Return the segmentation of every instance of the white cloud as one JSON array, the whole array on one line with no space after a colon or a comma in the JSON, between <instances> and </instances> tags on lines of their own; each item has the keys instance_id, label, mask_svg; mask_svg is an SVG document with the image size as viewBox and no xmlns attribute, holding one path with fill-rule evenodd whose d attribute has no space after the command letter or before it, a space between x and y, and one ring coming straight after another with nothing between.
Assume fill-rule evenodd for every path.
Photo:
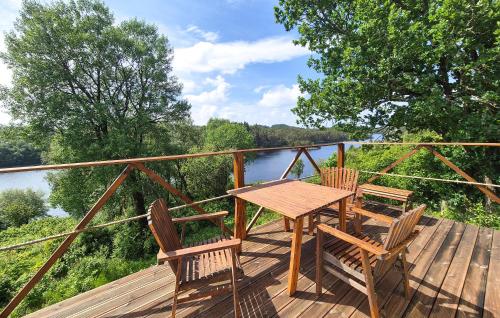
<instances>
[{"instance_id":1,"label":"white cloud","mask_svg":"<svg viewBox=\"0 0 500 318\"><path fill-rule=\"evenodd\" d=\"M230 85L225 80L222 76L219 75L215 78L207 78L203 83L208 89L198 94L188 94L184 97L191 103L192 107L191 112L194 123L199 125L204 124L212 117L216 116L218 110L223 104L227 102Z\"/></svg>"},{"instance_id":2,"label":"white cloud","mask_svg":"<svg viewBox=\"0 0 500 318\"><path fill-rule=\"evenodd\" d=\"M196 95L192 94L184 95L193 105L196 104L198 105L203 104L214 104L226 101L227 97L228 90L230 86L223 77L219 75L215 79L207 78L204 83L205 84L213 88L213 89L206 91Z\"/></svg>"},{"instance_id":3,"label":"white cloud","mask_svg":"<svg viewBox=\"0 0 500 318\"><path fill-rule=\"evenodd\" d=\"M219 38L219 34L215 32L201 30L198 26L194 25L189 25L186 30L186 31L194 34L198 36L199 36L206 41L210 42L214 42Z\"/></svg>"},{"instance_id":4,"label":"white cloud","mask_svg":"<svg viewBox=\"0 0 500 318\"><path fill-rule=\"evenodd\" d=\"M297 99L300 96L302 96L298 84L296 84L291 87L287 87L284 85L279 85L266 90L257 104L259 106L267 108L284 108L289 110L296 105Z\"/></svg>"},{"instance_id":5,"label":"white cloud","mask_svg":"<svg viewBox=\"0 0 500 318\"><path fill-rule=\"evenodd\" d=\"M270 63L286 61L297 57L306 55L310 53L307 49L293 44L290 37L271 37L252 42L240 41L219 43L199 42L190 47L179 48L175 51L174 62L174 68L177 72L184 73L188 73L195 72L204 73L216 71L226 74L232 74L249 64L254 63Z\"/></svg>"},{"instance_id":6,"label":"white cloud","mask_svg":"<svg viewBox=\"0 0 500 318\"><path fill-rule=\"evenodd\" d=\"M301 95L298 85L292 85L290 88L284 85L266 86L259 89L259 97L257 101L253 103L247 102L238 102L232 101L229 97L230 86L223 77L219 75L215 78L208 78L202 83L208 88L199 94L193 94L185 96L192 105L192 117L196 125L204 125L210 118L215 117L229 119L233 121L255 123L266 125L281 123L292 125L296 124L296 119L294 114L289 110L296 105L297 97Z\"/></svg>"},{"instance_id":7,"label":"white cloud","mask_svg":"<svg viewBox=\"0 0 500 318\"><path fill-rule=\"evenodd\" d=\"M3 61L0 61L0 85L4 85L9 86L11 85L12 77L12 72ZM6 48L3 36L0 39L0 52L5 52Z\"/></svg>"}]
</instances>

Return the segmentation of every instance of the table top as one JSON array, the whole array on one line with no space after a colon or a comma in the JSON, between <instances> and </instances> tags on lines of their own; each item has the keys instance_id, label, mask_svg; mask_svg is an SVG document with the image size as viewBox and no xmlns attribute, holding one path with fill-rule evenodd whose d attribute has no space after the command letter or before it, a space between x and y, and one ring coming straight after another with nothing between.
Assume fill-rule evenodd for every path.
<instances>
[{"instance_id":1,"label":"table top","mask_svg":"<svg viewBox=\"0 0 500 318\"><path fill-rule=\"evenodd\" d=\"M370 194L371 193L389 194L390 195L402 197L406 198L410 197L413 193L413 191L382 186L370 184L364 184L359 187L363 190L363 191Z\"/></svg>"},{"instance_id":2,"label":"table top","mask_svg":"<svg viewBox=\"0 0 500 318\"><path fill-rule=\"evenodd\" d=\"M348 197L354 195L354 192L304 182L296 180L291 180L285 179L227 191L228 193L244 200L264 207L293 219L318 211L340 200Z\"/></svg>"}]
</instances>

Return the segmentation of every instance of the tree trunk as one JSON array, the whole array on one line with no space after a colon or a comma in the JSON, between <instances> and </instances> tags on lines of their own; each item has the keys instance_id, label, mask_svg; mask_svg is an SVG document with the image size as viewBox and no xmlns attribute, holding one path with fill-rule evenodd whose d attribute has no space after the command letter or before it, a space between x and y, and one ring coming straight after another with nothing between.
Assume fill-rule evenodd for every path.
<instances>
[{"instance_id":1,"label":"tree trunk","mask_svg":"<svg viewBox=\"0 0 500 318\"><path fill-rule=\"evenodd\" d=\"M134 207L136 213L134 214L138 215L142 215L147 213L146 211L145 204L145 200L143 192L138 191L134 191L132 195L133 199ZM144 229L145 228L147 227L147 222L146 218L143 218L138 221Z\"/></svg>"}]
</instances>

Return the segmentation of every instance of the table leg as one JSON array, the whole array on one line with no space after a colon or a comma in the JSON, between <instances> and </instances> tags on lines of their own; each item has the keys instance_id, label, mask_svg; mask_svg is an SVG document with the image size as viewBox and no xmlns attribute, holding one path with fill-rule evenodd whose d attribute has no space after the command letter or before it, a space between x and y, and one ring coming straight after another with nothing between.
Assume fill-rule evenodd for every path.
<instances>
[{"instance_id":1,"label":"table leg","mask_svg":"<svg viewBox=\"0 0 500 318\"><path fill-rule=\"evenodd\" d=\"M300 263L302 243L303 230L303 226L304 218L300 217L295 220L294 224L292 240L291 248L290 265L288 281L288 293L290 297L295 293L297 285Z\"/></svg>"},{"instance_id":2,"label":"table leg","mask_svg":"<svg viewBox=\"0 0 500 318\"><path fill-rule=\"evenodd\" d=\"M345 199L340 200L339 205L339 226L340 230L346 232L347 228L346 219L347 218L346 214L347 202L347 198L343 198Z\"/></svg>"},{"instance_id":3,"label":"table leg","mask_svg":"<svg viewBox=\"0 0 500 318\"><path fill-rule=\"evenodd\" d=\"M283 218L284 228L285 231L288 232L290 231L290 222L288 218L284 216Z\"/></svg>"},{"instance_id":4,"label":"table leg","mask_svg":"<svg viewBox=\"0 0 500 318\"><path fill-rule=\"evenodd\" d=\"M242 240L246 239L246 229L245 225L246 217L246 208L245 201L239 198L235 198L235 213L234 234L234 238L238 238ZM237 250L238 253L241 253L241 245Z\"/></svg>"}]
</instances>

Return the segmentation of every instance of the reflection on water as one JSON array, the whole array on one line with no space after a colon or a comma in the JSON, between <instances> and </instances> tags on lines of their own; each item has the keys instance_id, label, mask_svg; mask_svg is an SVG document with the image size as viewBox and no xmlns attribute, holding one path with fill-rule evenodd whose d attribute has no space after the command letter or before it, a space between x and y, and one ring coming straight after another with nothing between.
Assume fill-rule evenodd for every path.
<instances>
[{"instance_id":1,"label":"reflection on water","mask_svg":"<svg viewBox=\"0 0 500 318\"><path fill-rule=\"evenodd\" d=\"M273 180L278 179L296 155L296 150L279 150L281 151L258 153L256 159L246 165L245 170L245 183L251 183L258 181ZM31 188L36 191L43 191L47 198L50 193L50 187L45 177L47 173L46 171L34 171L32 172L24 172L18 173L0 174L0 191L11 188ZM337 145L311 149L308 151L317 163L330 157L333 153L337 151ZM302 176L308 176L314 174L314 169L303 153L301 157L304 163L304 171ZM50 208L49 215L60 216L67 214L61 209ZM345 147L350 147L347 143Z\"/></svg>"}]
</instances>

